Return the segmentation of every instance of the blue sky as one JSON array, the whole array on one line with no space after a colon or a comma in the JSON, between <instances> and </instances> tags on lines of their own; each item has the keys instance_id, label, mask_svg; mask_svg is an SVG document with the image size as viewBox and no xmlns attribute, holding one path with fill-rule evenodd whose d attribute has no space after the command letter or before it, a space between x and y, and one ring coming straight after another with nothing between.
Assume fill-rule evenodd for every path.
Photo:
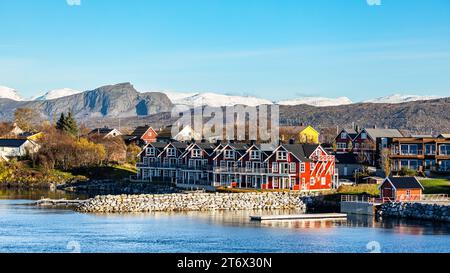
<instances>
[{"instance_id":1,"label":"blue sky","mask_svg":"<svg viewBox=\"0 0 450 273\"><path fill-rule=\"evenodd\" d=\"M24 97L35 95L40 91L66 87L83 90L92 89L102 85L130 81L140 90L167 90L185 92L198 91L242 95L252 95L277 100L306 96L348 97L355 101L396 93L450 96L450 0L381 0L381 5L368 5L367 0L134 0L82 0L79 6L68 5L67 0L0 0L0 84L18 89Z\"/></svg>"}]
</instances>

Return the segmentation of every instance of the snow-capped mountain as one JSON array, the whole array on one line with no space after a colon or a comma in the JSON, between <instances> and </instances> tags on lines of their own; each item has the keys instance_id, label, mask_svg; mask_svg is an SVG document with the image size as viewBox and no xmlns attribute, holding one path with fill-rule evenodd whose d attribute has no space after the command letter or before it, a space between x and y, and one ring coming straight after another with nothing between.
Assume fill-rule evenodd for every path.
<instances>
[{"instance_id":1,"label":"snow-capped mountain","mask_svg":"<svg viewBox=\"0 0 450 273\"><path fill-rule=\"evenodd\" d=\"M273 102L269 100L255 97L245 96L232 96L214 93L182 93L168 92L164 92L169 98L173 104L178 105L185 105L190 107L203 106L219 107L224 106L244 105L249 106L255 106L267 104L273 104Z\"/></svg>"},{"instance_id":2,"label":"snow-capped mountain","mask_svg":"<svg viewBox=\"0 0 450 273\"><path fill-rule=\"evenodd\" d=\"M49 91L42 95L36 97L31 100L37 100L41 101L46 100L51 100L69 96L83 92L81 91L80 91L68 88L64 88L62 89L58 89Z\"/></svg>"},{"instance_id":3,"label":"snow-capped mountain","mask_svg":"<svg viewBox=\"0 0 450 273\"><path fill-rule=\"evenodd\" d=\"M16 90L8 87L2 86L0 86L0 98L4 98L13 100L18 101L24 100L22 98Z\"/></svg>"},{"instance_id":4,"label":"snow-capped mountain","mask_svg":"<svg viewBox=\"0 0 450 273\"><path fill-rule=\"evenodd\" d=\"M277 104L282 105L287 105L291 106L296 105L302 105L302 104L314 106L318 107L333 106L346 105L354 103L348 98L346 97L331 98L319 97L303 97L305 98L300 98L296 99L288 100L277 102Z\"/></svg>"},{"instance_id":5,"label":"snow-capped mountain","mask_svg":"<svg viewBox=\"0 0 450 273\"><path fill-rule=\"evenodd\" d=\"M369 100L363 102L366 103L379 103L396 104L408 102L419 101L431 100L443 98L439 96L433 96L407 95L395 94L393 95L387 96Z\"/></svg>"}]
</instances>

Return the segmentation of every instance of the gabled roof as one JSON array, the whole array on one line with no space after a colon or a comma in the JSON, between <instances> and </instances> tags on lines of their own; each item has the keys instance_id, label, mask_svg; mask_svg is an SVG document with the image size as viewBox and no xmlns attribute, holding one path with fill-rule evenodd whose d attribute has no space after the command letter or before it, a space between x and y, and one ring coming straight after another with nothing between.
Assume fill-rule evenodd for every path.
<instances>
[{"instance_id":1,"label":"gabled roof","mask_svg":"<svg viewBox=\"0 0 450 273\"><path fill-rule=\"evenodd\" d=\"M0 147L12 147L16 148L20 147L26 143L30 140L24 139L0 139Z\"/></svg>"},{"instance_id":2,"label":"gabled roof","mask_svg":"<svg viewBox=\"0 0 450 273\"><path fill-rule=\"evenodd\" d=\"M450 138L450 134L441 134L437 137L440 138Z\"/></svg>"},{"instance_id":3,"label":"gabled roof","mask_svg":"<svg viewBox=\"0 0 450 273\"><path fill-rule=\"evenodd\" d=\"M421 189L423 190L424 188L418 180L414 177L395 177L391 176L387 178L383 181L383 183L378 187L381 188L384 183L388 181L392 184L395 189Z\"/></svg>"},{"instance_id":4,"label":"gabled roof","mask_svg":"<svg viewBox=\"0 0 450 273\"><path fill-rule=\"evenodd\" d=\"M358 136L364 131L367 133L370 138L374 140L378 138L390 138L403 137L402 133L397 129L380 129L368 128L364 128L358 135Z\"/></svg>"},{"instance_id":5,"label":"gabled roof","mask_svg":"<svg viewBox=\"0 0 450 273\"><path fill-rule=\"evenodd\" d=\"M147 125L145 126L140 126L136 127L134 131L131 134L131 136L139 137L139 138L143 136L151 127Z\"/></svg>"}]
</instances>

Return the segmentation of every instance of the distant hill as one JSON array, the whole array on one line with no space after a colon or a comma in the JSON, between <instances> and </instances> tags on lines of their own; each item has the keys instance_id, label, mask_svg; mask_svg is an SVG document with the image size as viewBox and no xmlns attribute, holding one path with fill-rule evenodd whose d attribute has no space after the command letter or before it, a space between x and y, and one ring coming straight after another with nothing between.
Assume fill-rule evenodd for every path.
<instances>
[{"instance_id":1,"label":"distant hill","mask_svg":"<svg viewBox=\"0 0 450 273\"><path fill-rule=\"evenodd\" d=\"M92 118L117 117L126 117L145 116L162 112L170 111L173 105L170 100L165 94L159 93L138 93L130 83L123 83L121 84L111 85L105 86L89 91L51 100L35 101L14 101L10 99L0 99L0 120L11 120L14 112L17 108L30 108L37 109L44 116L52 120L54 115L58 116L63 112L71 111L78 120L85 121Z\"/></svg>"}]
</instances>

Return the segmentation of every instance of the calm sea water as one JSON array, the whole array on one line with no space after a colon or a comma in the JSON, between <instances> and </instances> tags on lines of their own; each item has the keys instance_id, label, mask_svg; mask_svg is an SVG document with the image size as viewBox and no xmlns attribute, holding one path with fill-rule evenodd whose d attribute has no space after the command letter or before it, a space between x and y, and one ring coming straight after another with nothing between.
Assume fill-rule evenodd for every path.
<instances>
[{"instance_id":1,"label":"calm sea water","mask_svg":"<svg viewBox=\"0 0 450 273\"><path fill-rule=\"evenodd\" d=\"M36 195L31 193L23 194L0 192L0 233L0 252L28 253L33 252L80 252L84 253L139 252L149 253L178 252L289 252L297 253L312 252L368 252L372 251L389 252L450 252L450 225L441 223L390 220L378 222L369 217L351 217L346 221L336 221L306 222L298 221L258 223L250 221L248 216L256 212L159 213L115 215L101 215L76 213L70 210L50 209L41 209L29 205L30 201L20 198L35 199ZM39 193L41 198L46 193Z\"/></svg>"}]
</instances>

